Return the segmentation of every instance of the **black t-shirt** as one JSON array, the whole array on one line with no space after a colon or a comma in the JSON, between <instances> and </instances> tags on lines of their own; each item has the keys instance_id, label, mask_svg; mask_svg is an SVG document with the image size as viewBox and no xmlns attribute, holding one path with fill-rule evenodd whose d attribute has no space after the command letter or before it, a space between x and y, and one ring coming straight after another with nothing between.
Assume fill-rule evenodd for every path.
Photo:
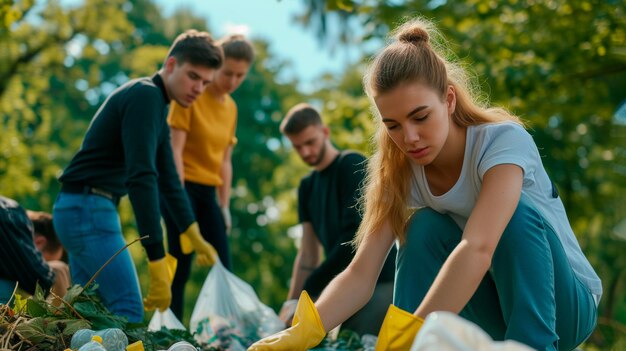
<instances>
[{"instance_id":1,"label":"black t-shirt","mask_svg":"<svg viewBox=\"0 0 626 351\"><path fill-rule=\"evenodd\" d=\"M128 193L134 212L140 236L149 235L149 238L142 241L148 256L152 260L164 257L163 237L160 220L159 193L164 197L166 206L171 210L179 228L185 229L195 220L187 197L182 188L175 166L170 141L169 127L166 122L169 101L161 76L156 74L151 78L147 77L133 80L120 87L109 96L94 116L88 129L80 149L62 175L59 181L97 187L121 196Z\"/></svg>"},{"instance_id":2,"label":"black t-shirt","mask_svg":"<svg viewBox=\"0 0 626 351\"><path fill-rule=\"evenodd\" d=\"M361 220L359 212L356 205L361 193L361 188L365 174L365 157L358 153L350 151L342 151L332 163L322 171L314 171L302 179L298 191L299 203L298 210L301 223L310 222L324 250L326 258L319 267L315 269L305 282L304 289L313 296L318 296L330 281L347 267L354 255L353 249L349 242L353 240ZM394 280L395 248L389 255L379 278L378 282L389 282Z\"/></svg>"},{"instance_id":3,"label":"black t-shirt","mask_svg":"<svg viewBox=\"0 0 626 351\"><path fill-rule=\"evenodd\" d=\"M41 254L36 248L33 241L33 227L24 209L17 204L14 200L0 196L0 278L19 282L19 287L30 294L34 294L37 281L45 292L53 285L55 275L51 268L46 264Z\"/></svg>"}]
</instances>

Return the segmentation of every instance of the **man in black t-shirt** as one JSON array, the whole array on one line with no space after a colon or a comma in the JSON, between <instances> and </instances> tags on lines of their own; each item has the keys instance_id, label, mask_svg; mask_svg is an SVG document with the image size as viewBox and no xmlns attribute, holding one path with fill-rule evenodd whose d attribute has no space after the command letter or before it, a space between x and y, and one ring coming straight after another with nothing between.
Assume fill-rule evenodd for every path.
<instances>
[{"instance_id":1,"label":"man in black t-shirt","mask_svg":"<svg viewBox=\"0 0 626 351\"><path fill-rule=\"evenodd\" d=\"M314 108L307 104L298 104L290 110L280 125L281 132L291 141L294 148L304 162L313 168L312 172L302 179L298 191L298 211L302 229L302 240L293 267L289 295L280 312L280 318L290 325L300 291L305 290L315 300L331 280L348 266L354 255L351 243L362 218L356 207L364 175L365 156L352 151L339 151L330 141L329 128L323 125L320 115ZM377 335L388 307L392 302L395 252L390 253L381 273L372 299L358 312L342 324L342 328L353 330L360 334L370 334ZM320 247L324 250L325 261L320 259Z\"/></svg>"},{"instance_id":2,"label":"man in black t-shirt","mask_svg":"<svg viewBox=\"0 0 626 351\"><path fill-rule=\"evenodd\" d=\"M172 45L162 68L153 76L131 80L114 91L101 106L92 120L79 150L61 176L62 188L53 208L54 226L58 236L68 253L73 282L83 285L119 250L125 245L117 209L119 198L128 194L135 215L139 236L148 236L141 241L149 260L150 288L142 305L137 274L129 252L125 250L102 270L96 280L99 284L99 292L105 305L115 314L127 317L130 322L143 322L143 308L164 310L169 307L171 300L171 288L176 262L174 258L165 254L160 218L159 195L163 198L166 206L174 216L180 235L181 248L185 254L196 250L198 263L209 266L215 259L215 250L201 236L187 197L181 185L174 163L166 117L170 100L174 100L186 108L201 94L223 61L222 52L208 33L189 30L178 37Z\"/></svg>"}]
</instances>

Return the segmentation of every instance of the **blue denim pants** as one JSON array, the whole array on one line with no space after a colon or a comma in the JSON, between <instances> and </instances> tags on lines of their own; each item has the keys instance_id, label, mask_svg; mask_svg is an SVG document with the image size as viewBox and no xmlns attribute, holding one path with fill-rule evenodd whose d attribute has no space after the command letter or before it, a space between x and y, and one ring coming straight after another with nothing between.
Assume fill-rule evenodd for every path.
<instances>
[{"instance_id":1,"label":"blue denim pants","mask_svg":"<svg viewBox=\"0 0 626 351\"><path fill-rule=\"evenodd\" d=\"M89 194L73 194L61 192L58 196L53 208L54 227L61 242L68 252L70 268L73 283L83 285L120 249L126 244L122 233L120 221L116 206L111 200L97 195ZM128 250L124 250L100 272L96 280L99 286L98 290L104 304L112 313L128 318L129 322L136 323L143 322L143 306L138 278L134 263Z\"/></svg>"},{"instance_id":2,"label":"blue denim pants","mask_svg":"<svg viewBox=\"0 0 626 351\"><path fill-rule=\"evenodd\" d=\"M0 278L0 304L7 304L14 290L16 283L15 281L7 280L9 279Z\"/></svg>"},{"instance_id":3,"label":"blue denim pants","mask_svg":"<svg viewBox=\"0 0 626 351\"><path fill-rule=\"evenodd\" d=\"M516 211L501 237L493 257L491 266L475 293L459 315L477 324L495 340L513 339L539 350L572 350L589 336L595 327L597 316L596 304L591 293L577 278L568 261L561 243L554 231L543 219L523 194ZM439 213L429 208L423 208L414 214L408 227L407 240L400 248L397 256L394 304L405 311L414 312L423 299L447 257L461 240L462 231L450 217Z\"/></svg>"}]
</instances>

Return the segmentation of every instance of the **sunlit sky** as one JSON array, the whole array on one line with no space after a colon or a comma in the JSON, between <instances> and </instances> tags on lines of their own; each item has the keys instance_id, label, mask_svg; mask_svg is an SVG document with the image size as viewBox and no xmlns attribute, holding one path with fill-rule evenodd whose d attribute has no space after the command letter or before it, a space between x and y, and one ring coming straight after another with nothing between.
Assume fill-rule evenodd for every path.
<instances>
[{"instance_id":1,"label":"sunlit sky","mask_svg":"<svg viewBox=\"0 0 626 351\"><path fill-rule=\"evenodd\" d=\"M176 8L182 7L191 8L196 15L206 18L210 28L216 37L232 32L236 32L246 34L252 38L262 38L270 43L270 50L277 58L290 61L293 67L292 71L282 72L278 79L287 79L291 77L297 77L301 83L300 87L305 90L310 90L315 83L315 79L325 72L339 73L349 64L355 61L359 56L357 48L349 50L341 49L332 54L329 49L321 45L315 37L314 31L294 22L293 17L303 12L304 6L304 0L207 0L202 1L182 0L175 1L167 0L155 0L168 17Z\"/></svg>"},{"instance_id":2,"label":"sunlit sky","mask_svg":"<svg viewBox=\"0 0 626 351\"><path fill-rule=\"evenodd\" d=\"M317 39L312 28L307 29L293 20L295 16L303 13L305 9L305 1L301 0L154 0L163 12L164 16L170 16L177 8L187 8L192 10L195 15L206 18L209 27L216 38L233 32L245 34L253 39L263 39L270 44L270 52L273 58L291 63L291 68L280 72L276 78L279 82L296 78L300 81L299 88L304 92L310 92L317 86L316 79L323 73L339 74L349 65L357 61L367 51L362 47L344 45L332 52L327 44L322 44ZM85 0L61 0L62 4L70 6L81 3ZM353 32L359 28L352 28Z\"/></svg>"}]
</instances>

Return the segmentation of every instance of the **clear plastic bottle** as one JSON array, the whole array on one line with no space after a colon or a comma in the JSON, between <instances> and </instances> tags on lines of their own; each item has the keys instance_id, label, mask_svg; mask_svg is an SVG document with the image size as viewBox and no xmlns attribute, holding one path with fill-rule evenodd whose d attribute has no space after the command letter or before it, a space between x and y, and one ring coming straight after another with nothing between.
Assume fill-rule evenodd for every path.
<instances>
[{"instance_id":1,"label":"clear plastic bottle","mask_svg":"<svg viewBox=\"0 0 626 351\"><path fill-rule=\"evenodd\" d=\"M128 338L122 330L118 328L109 328L98 331L95 331L87 329L78 330L72 337L70 345L71 349L74 350L78 349L87 343L91 341L93 336L100 336L103 341L102 344L106 349L108 351L124 351L128 345Z\"/></svg>"},{"instance_id":2,"label":"clear plastic bottle","mask_svg":"<svg viewBox=\"0 0 626 351\"><path fill-rule=\"evenodd\" d=\"M93 335L91 341L85 344L78 349L78 351L106 351L106 350L102 344L102 338L97 335Z\"/></svg>"},{"instance_id":3,"label":"clear plastic bottle","mask_svg":"<svg viewBox=\"0 0 626 351\"><path fill-rule=\"evenodd\" d=\"M77 331L76 331L72 337L70 345L71 350L76 350L80 348L82 346L91 341L96 332L92 330L88 329L81 329Z\"/></svg>"},{"instance_id":4,"label":"clear plastic bottle","mask_svg":"<svg viewBox=\"0 0 626 351\"><path fill-rule=\"evenodd\" d=\"M198 351L198 348L197 348L190 343L185 341L180 341L170 346L167 350L168 351Z\"/></svg>"},{"instance_id":5,"label":"clear plastic bottle","mask_svg":"<svg viewBox=\"0 0 626 351\"><path fill-rule=\"evenodd\" d=\"M103 340L103 344L107 351L124 351L128 345L128 339L125 333L121 329L117 328L108 328L96 332L96 336L97 335L101 336Z\"/></svg>"}]
</instances>

